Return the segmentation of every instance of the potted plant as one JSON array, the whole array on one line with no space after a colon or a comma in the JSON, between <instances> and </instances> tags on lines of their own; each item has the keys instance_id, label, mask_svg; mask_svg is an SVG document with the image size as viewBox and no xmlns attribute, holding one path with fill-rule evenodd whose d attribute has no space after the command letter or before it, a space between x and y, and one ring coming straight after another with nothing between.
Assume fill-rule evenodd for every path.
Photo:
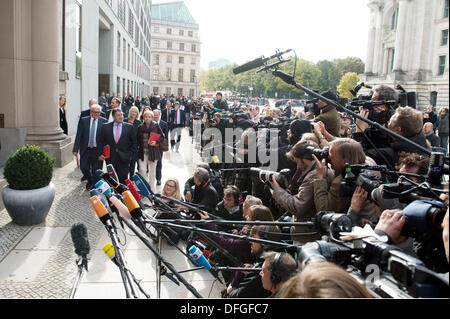
<instances>
[{"instance_id":1,"label":"potted plant","mask_svg":"<svg viewBox=\"0 0 450 319\"><path fill-rule=\"evenodd\" d=\"M39 147L34 145L25 145L9 156L4 168L4 176L8 184L2 191L2 197L5 207L13 222L19 225L26 226L34 225L42 223L45 219L53 202L55 195L55 186L51 181L53 174L53 170L54 160L43 150Z\"/></svg>"}]
</instances>

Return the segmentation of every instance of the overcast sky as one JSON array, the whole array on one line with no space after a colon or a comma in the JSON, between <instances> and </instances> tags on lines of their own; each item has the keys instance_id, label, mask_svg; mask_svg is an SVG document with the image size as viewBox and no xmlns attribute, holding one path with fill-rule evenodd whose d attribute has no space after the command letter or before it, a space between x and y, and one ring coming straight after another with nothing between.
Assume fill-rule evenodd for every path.
<instances>
[{"instance_id":1,"label":"overcast sky","mask_svg":"<svg viewBox=\"0 0 450 319\"><path fill-rule=\"evenodd\" d=\"M278 48L281 52L293 48L299 57L314 62L325 59L344 58L350 56L356 56L365 61L366 57L369 16L368 0L183 0L194 18L199 25L201 45L201 68L208 69L209 62L224 58L239 64L263 56L267 57L273 55ZM174 2L174 0L154 0L153 3Z\"/></svg>"}]
</instances>

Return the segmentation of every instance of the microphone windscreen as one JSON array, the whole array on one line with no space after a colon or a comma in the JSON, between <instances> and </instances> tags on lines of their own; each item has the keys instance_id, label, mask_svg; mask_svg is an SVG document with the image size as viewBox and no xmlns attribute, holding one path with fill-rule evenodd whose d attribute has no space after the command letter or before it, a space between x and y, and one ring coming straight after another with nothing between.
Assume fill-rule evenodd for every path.
<instances>
[{"instance_id":1,"label":"microphone windscreen","mask_svg":"<svg viewBox=\"0 0 450 319\"><path fill-rule=\"evenodd\" d=\"M130 191L127 191L122 194L122 197L128 210L133 217L136 218L138 218L143 215L142 214L140 207L136 200L133 196Z\"/></svg>"},{"instance_id":2,"label":"microphone windscreen","mask_svg":"<svg viewBox=\"0 0 450 319\"><path fill-rule=\"evenodd\" d=\"M109 259L113 260L115 257L115 251L114 247L111 243L107 243L102 249L106 255L107 255Z\"/></svg>"},{"instance_id":3,"label":"microphone windscreen","mask_svg":"<svg viewBox=\"0 0 450 319\"><path fill-rule=\"evenodd\" d=\"M71 235L72 239L75 249L75 253L80 256L86 256L90 251L90 247L88 239L87 230L86 226L81 223L77 223L72 226L71 231Z\"/></svg>"},{"instance_id":4,"label":"microphone windscreen","mask_svg":"<svg viewBox=\"0 0 450 319\"><path fill-rule=\"evenodd\" d=\"M107 183L106 184L103 180L99 180L94 186L96 190L97 190L99 194L104 194L102 195L107 196L111 194L111 189Z\"/></svg>"},{"instance_id":5,"label":"microphone windscreen","mask_svg":"<svg viewBox=\"0 0 450 319\"><path fill-rule=\"evenodd\" d=\"M105 207L107 207L108 206L106 201L101 197L99 191L98 193L97 189L94 189L90 190L90 192L91 197L93 196L97 196L102 202Z\"/></svg>"},{"instance_id":6,"label":"microphone windscreen","mask_svg":"<svg viewBox=\"0 0 450 319\"><path fill-rule=\"evenodd\" d=\"M254 60L237 67L232 70L235 75L248 71L261 66L264 65L264 61L263 58L258 58Z\"/></svg>"},{"instance_id":7,"label":"microphone windscreen","mask_svg":"<svg viewBox=\"0 0 450 319\"><path fill-rule=\"evenodd\" d=\"M199 266L203 267L208 270L212 269L211 268L211 266L207 259L205 257L200 249L194 245L189 248L189 253L191 256Z\"/></svg>"},{"instance_id":8,"label":"microphone windscreen","mask_svg":"<svg viewBox=\"0 0 450 319\"><path fill-rule=\"evenodd\" d=\"M94 196L90 198L91 203L97 215L101 221L105 224L107 219L111 218L110 217L107 210L100 200L99 200L98 196Z\"/></svg>"},{"instance_id":9,"label":"microphone windscreen","mask_svg":"<svg viewBox=\"0 0 450 319\"><path fill-rule=\"evenodd\" d=\"M131 216L128 209L117 197L113 196L112 195L109 199L113 206L116 207L119 212L121 216L127 219L131 219Z\"/></svg>"},{"instance_id":10,"label":"microphone windscreen","mask_svg":"<svg viewBox=\"0 0 450 319\"><path fill-rule=\"evenodd\" d=\"M149 190L140 176L136 174L136 175L133 176L133 179L135 183L142 195L142 196L146 197L150 195L150 194Z\"/></svg>"},{"instance_id":11,"label":"microphone windscreen","mask_svg":"<svg viewBox=\"0 0 450 319\"><path fill-rule=\"evenodd\" d=\"M141 201L141 198L139 194L131 181L132 180L126 179L125 182L128 187L128 188L136 200L139 202Z\"/></svg>"}]
</instances>

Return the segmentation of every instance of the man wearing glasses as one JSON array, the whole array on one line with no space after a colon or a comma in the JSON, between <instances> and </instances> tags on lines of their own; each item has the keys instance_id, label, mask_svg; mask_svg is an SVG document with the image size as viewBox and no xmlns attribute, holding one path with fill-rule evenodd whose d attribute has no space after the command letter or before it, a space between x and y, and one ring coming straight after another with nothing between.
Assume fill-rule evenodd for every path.
<instances>
[{"instance_id":1,"label":"man wearing glasses","mask_svg":"<svg viewBox=\"0 0 450 319\"><path fill-rule=\"evenodd\" d=\"M98 160L97 147L99 141L100 131L103 124L107 123L107 119L100 117L101 111L101 106L95 104L90 107L90 116L87 116L80 119L77 130L73 151L74 156L77 156L80 152L80 168L84 177L87 181L86 189L89 190L93 188L98 179L95 174L96 170L102 168L103 162Z\"/></svg>"}]
</instances>

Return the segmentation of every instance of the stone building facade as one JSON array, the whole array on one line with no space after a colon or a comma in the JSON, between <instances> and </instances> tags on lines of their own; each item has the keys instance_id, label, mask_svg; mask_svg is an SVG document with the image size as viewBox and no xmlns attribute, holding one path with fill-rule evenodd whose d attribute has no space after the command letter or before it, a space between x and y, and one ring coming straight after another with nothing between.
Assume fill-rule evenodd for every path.
<instances>
[{"instance_id":1,"label":"stone building facade","mask_svg":"<svg viewBox=\"0 0 450 319\"><path fill-rule=\"evenodd\" d=\"M449 61L448 54L449 0L369 0L368 5L370 9L370 25L368 35L368 46L365 73L362 80L372 85L385 84L391 86L399 84L408 91L415 91L417 95L417 106L421 109L425 109L429 105L433 105L438 109L449 106Z\"/></svg>"},{"instance_id":2,"label":"stone building facade","mask_svg":"<svg viewBox=\"0 0 450 319\"><path fill-rule=\"evenodd\" d=\"M158 95L191 96L197 96L199 92L200 59L201 45L199 34L199 26L195 21L183 1L157 4L152 4L151 49L151 74L150 83L152 92Z\"/></svg>"}]
</instances>

